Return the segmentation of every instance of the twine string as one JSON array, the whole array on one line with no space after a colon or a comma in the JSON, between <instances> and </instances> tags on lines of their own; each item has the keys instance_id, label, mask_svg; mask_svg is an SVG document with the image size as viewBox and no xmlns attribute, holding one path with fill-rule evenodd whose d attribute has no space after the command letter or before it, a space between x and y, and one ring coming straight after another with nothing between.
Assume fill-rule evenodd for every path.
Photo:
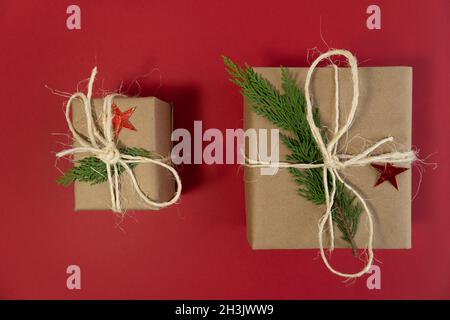
<instances>
[{"instance_id":1,"label":"twine string","mask_svg":"<svg viewBox=\"0 0 450 320\"><path fill-rule=\"evenodd\" d=\"M374 162L383 163L410 163L416 159L414 151L401 152L395 151L373 156L370 154L385 144L394 140L392 136L382 139L360 153L355 155L338 154L337 146L342 136L347 133L351 126L358 106L359 90L357 60L348 50L335 49L322 54L313 62L308 71L305 84L306 116L313 136L320 150L324 163L296 163L253 160L246 157L246 166L256 168L270 167L307 169L322 168L323 172L323 183L325 194L326 211L319 220L318 227L318 234L320 253L323 261L328 269L333 273L342 277L351 278L359 277L369 271L373 261L373 223L372 214L365 200L357 190L349 184L341 177L340 170L353 166L364 166ZM338 271L331 266L325 254L323 239L324 228L327 223L330 236L330 250L334 250L334 233L332 211L338 180L346 189L353 193L362 205L368 219L368 225L369 231L367 248L368 252L368 259L365 265L358 273L346 273ZM348 62L351 72L353 87L353 94L350 111L343 126L339 127L340 108L339 103L339 71L337 66L333 64L335 88L335 120L334 129L330 141L326 145L313 118L313 110L311 101L310 86L312 76L318 64L323 60L336 55L344 56ZM330 175L331 183L328 183L328 175Z\"/></svg>"},{"instance_id":2,"label":"twine string","mask_svg":"<svg viewBox=\"0 0 450 320\"><path fill-rule=\"evenodd\" d=\"M115 141L115 137L112 124L112 104L115 97L125 96L120 94L111 94L105 97L103 101L103 110L102 133L98 130L93 118L91 101L93 84L97 71L97 66L92 71L89 81L86 95L81 92L77 92L71 95L66 105L66 110L65 115L68 127L72 134L74 139L80 146L58 152L56 155L59 158L67 155L79 153L90 153L105 163L107 170L107 174L111 201L112 211L117 212L123 212L121 202L119 175L119 166L123 167L131 179L132 185L139 197L147 204L159 208L167 207L177 202L181 194L182 185L181 180L176 170L162 159L155 159L144 157L122 154L118 149ZM177 187L173 196L170 200L160 202L150 199L141 189L133 171L128 164L147 163L159 166L169 171L175 179ZM84 111L86 119L87 135L88 140L82 137L74 127L70 114L72 102L76 99L80 99L84 107Z\"/></svg>"}]
</instances>

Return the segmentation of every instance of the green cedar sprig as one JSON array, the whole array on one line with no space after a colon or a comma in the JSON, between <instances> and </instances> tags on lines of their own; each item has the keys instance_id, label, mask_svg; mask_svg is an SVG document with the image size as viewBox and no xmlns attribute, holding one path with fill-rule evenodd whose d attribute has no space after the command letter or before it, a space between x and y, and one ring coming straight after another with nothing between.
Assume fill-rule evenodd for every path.
<instances>
[{"instance_id":1,"label":"green cedar sprig","mask_svg":"<svg viewBox=\"0 0 450 320\"><path fill-rule=\"evenodd\" d=\"M71 168L56 180L57 183L65 187L68 186L77 180L81 182L89 182L91 185L101 183L107 181L107 168L105 162L94 156L89 156L75 162L77 165ZM149 157L151 156L151 152L141 148L133 148L125 147L119 149L120 153L132 156ZM123 166L118 166L118 173L121 174L124 170ZM134 163L129 163L129 168L133 168L137 165Z\"/></svg>"},{"instance_id":2,"label":"green cedar sprig","mask_svg":"<svg viewBox=\"0 0 450 320\"><path fill-rule=\"evenodd\" d=\"M295 163L321 163L323 158L312 134L306 118L306 102L304 94L297 85L295 80L286 68L281 67L281 75L283 94L278 91L272 84L246 64L242 67L236 64L228 58L223 56L224 63L231 82L239 87L242 95L250 101L254 112L267 119L275 125L289 134L280 134L281 139L291 152L287 157L288 161ZM338 228L342 234L342 238L351 245L353 254L356 255L356 245L354 239L357 231L361 210L354 196L346 190L342 183L337 182L337 186L334 204L332 211L333 218ZM294 168L288 168L298 187L298 194L317 205L325 205L325 195L322 169L317 168L302 170ZM320 128L320 120L318 109L314 108L313 114L316 125ZM325 132L323 131L324 140L326 140ZM329 178L329 186L331 189L331 182Z\"/></svg>"}]
</instances>

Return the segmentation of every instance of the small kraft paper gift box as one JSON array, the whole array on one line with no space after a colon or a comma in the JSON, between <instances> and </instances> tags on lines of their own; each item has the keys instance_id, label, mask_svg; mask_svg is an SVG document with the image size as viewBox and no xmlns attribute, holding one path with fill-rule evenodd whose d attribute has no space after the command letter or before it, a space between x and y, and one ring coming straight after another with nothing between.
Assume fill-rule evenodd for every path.
<instances>
[{"instance_id":1,"label":"small kraft paper gift box","mask_svg":"<svg viewBox=\"0 0 450 320\"><path fill-rule=\"evenodd\" d=\"M281 168L273 175L261 175L260 168L245 167L245 194L248 241L253 249L306 249L319 247L318 230L318 223L326 210L324 205L318 205L300 196L294 178L287 169ZM408 67L362 67L357 69L359 80L359 102L351 127L340 139L337 148L343 154L358 154L374 143L390 135L396 141L377 148L376 153L411 150L412 69ZM407 170L396 176L397 189L388 181L375 185L381 174L369 163L366 165L345 167L339 170L340 175L363 196L372 213L373 227L373 248L411 248L411 171ZM317 67L310 79L310 94L313 106L318 109L322 127L329 130L334 127L336 113L335 70L330 67ZM352 74L350 68L338 68L339 105L341 124L347 119L352 104L353 88ZM244 98L244 128L265 129L279 129L275 124L253 111L253 105L248 98ZM282 77L280 68L254 68L255 72L271 83L274 87L282 92ZM368 243L369 233L367 214L361 213L357 230L354 239L358 247L363 248ZM287 68L289 72L303 92L309 68ZM334 226L334 247L350 247L349 242L343 240L341 231ZM279 143L279 161L289 161L286 157L291 152L284 143ZM328 231L323 234L324 244L330 239Z\"/></svg>"},{"instance_id":2,"label":"small kraft paper gift box","mask_svg":"<svg viewBox=\"0 0 450 320\"><path fill-rule=\"evenodd\" d=\"M125 147L141 148L157 155L170 159L172 145L171 141L172 125L172 106L154 97L115 97L112 103L112 121L115 138L118 148ZM150 199L157 202L165 202L173 197L175 190L175 182L169 171L162 167L151 163L140 163L132 168L137 181L142 192ZM95 184L79 181L75 181L74 193L75 197L75 210L111 210L111 193L108 181ZM159 208L145 203L138 194L133 186L129 175L124 172L119 175L120 200L123 210L155 210ZM72 120L74 128L83 135L87 135L86 116L82 100L77 99L72 102ZM97 123L101 123L104 116L102 109L104 99L93 99L91 104L93 116ZM74 158L75 163L90 154L75 153ZM80 146L75 142L74 147Z\"/></svg>"}]
</instances>

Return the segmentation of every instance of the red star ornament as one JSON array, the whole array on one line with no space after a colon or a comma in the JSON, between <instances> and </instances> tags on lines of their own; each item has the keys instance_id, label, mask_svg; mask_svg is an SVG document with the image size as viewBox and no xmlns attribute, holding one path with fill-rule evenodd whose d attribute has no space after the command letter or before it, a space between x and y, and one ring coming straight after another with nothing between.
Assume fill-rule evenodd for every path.
<instances>
[{"instance_id":1,"label":"red star ornament","mask_svg":"<svg viewBox=\"0 0 450 320\"><path fill-rule=\"evenodd\" d=\"M397 186L396 176L401 173L409 169L407 168L397 167L393 166L390 162L385 164L371 164L371 166L375 168L380 174L379 178L378 179L375 184L375 186L377 186L385 181L389 181L398 191L398 184Z\"/></svg>"},{"instance_id":2,"label":"red star ornament","mask_svg":"<svg viewBox=\"0 0 450 320\"><path fill-rule=\"evenodd\" d=\"M135 110L136 108L134 107L127 110L123 112L119 109L117 105L113 103L112 107L113 111L112 126L113 124L114 131L116 136L119 134L122 128L126 128L130 130L137 131L137 129L130 123L129 119Z\"/></svg>"}]
</instances>

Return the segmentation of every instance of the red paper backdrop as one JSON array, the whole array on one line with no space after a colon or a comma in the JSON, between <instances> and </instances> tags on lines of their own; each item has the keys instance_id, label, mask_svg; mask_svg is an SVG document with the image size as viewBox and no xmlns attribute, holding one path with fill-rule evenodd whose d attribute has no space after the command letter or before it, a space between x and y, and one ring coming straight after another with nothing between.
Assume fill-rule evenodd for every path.
<instances>
[{"instance_id":1,"label":"red paper backdrop","mask_svg":"<svg viewBox=\"0 0 450 320\"><path fill-rule=\"evenodd\" d=\"M120 1L75 1L81 8L82 30L70 32L66 27L66 8L72 1L3 1L0 5L0 100L2 104L1 118L0 291L1 298L61 298L214 299L218 298L277 299L351 298L366 299L391 298L450 298L450 233L448 139L450 134L449 117L449 1L375 1L382 9L382 29L373 31L366 29L366 9L373 1ZM67 133L62 106L63 98L51 94L43 85L73 93L79 81L88 77L93 66L98 64L99 72L96 88L115 89L123 82L127 93L136 94L139 88L132 81L140 75L141 95L154 95L175 103L175 126L192 129L194 120L202 120L204 128L234 128L242 126L242 101L237 89L228 82L220 56L226 54L238 61L260 66L307 66L306 49L316 47L325 52L326 46L320 36L320 20L324 38L330 47L347 48L355 53L363 66L410 65L414 67L413 141L423 156L434 154L428 161L438 163L438 169L424 172L419 195L413 203L413 250L375 251L382 273L382 290L368 290L365 276L349 286L327 271L315 250L251 251L246 240L242 173L236 165L185 165L182 172L185 189L180 204L159 212L134 212L121 223L109 212L73 212L73 190L57 187L54 152L63 147L55 142L68 139L51 133ZM80 265L82 272L82 290L66 289L66 267L71 264ZM356 268L356 262L343 252L334 252L333 263L342 268ZM414 186L418 186L418 172L416 168Z\"/></svg>"}]
</instances>

